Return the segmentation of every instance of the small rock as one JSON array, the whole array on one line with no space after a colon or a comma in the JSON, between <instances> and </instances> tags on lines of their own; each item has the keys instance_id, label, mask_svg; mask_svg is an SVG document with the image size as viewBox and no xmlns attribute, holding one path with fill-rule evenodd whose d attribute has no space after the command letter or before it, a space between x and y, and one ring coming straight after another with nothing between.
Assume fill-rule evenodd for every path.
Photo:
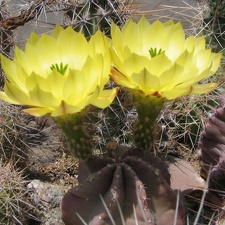
<instances>
[{"instance_id":1,"label":"small rock","mask_svg":"<svg viewBox=\"0 0 225 225\"><path fill-rule=\"evenodd\" d=\"M173 158L170 162L169 167L169 171L171 175L171 186L173 189L177 189L183 191L185 191L189 189L204 189L205 185L205 182L195 170L190 163L184 160Z\"/></svg>"},{"instance_id":2,"label":"small rock","mask_svg":"<svg viewBox=\"0 0 225 225\"><path fill-rule=\"evenodd\" d=\"M37 218L41 221L41 225L62 225L64 224L61 219L61 207L60 209L61 200L64 194L67 190L68 188L62 187L64 186L55 185L48 183L42 182L39 180L32 180L27 186L31 202L36 206L35 212L34 213Z\"/></svg>"}]
</instances>

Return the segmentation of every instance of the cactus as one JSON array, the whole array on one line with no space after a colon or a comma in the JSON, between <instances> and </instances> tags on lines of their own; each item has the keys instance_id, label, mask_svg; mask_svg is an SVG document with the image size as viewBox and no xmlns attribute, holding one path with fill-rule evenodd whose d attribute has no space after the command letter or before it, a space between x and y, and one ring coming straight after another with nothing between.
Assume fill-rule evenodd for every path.
<instances>
[{"instance_id":1,"label":"cactus","mask_svg":"<svg viewBox=\"0 0 225 225\"><path fill-rule=\"evenodd\" d=\"M218 174L223 173L224 171L225 155L225 121L225 107L223 107L216 110L216 111L209 120L207 124L206 123L205 128L203 131L200 139L199 146L201 148L200 155L200 160L201 170L202 176L207 177L210 167L212 167L211 177L212 176L213 176L218 173ZM220 178L224 177L225 179L225 173L224 175ZM219 177L221 176L219 175L217 176ZM218 183L218 185L220 184L222 183Z\"/></svg>"},{"instance_id":2,"label":"cactus","mask_svg":"<svg viewBox=\"0 0 225 225\"><path fill-rule=\"evenodd\" d=\"M134 129L133 134L135 142L135 145L139 148L143 149L145 151L155 151L154 144L155 144L156 136L156 120L160 113L162 109L165 102L165 100L160 98L148 96L146 97L140 96L137 94L134 95L136 109L137 107L138 118L135 123L133 129Z\"/></svg>"},{"instance_id":3,"label":"cactus","mask_svg":"<svg viewBox=\"0 0 225 225\"><path fill-rule=\"evenodd\" d=\"M156 212L150 213L147 209L153 209L147 198L153 194L147 191L154 188L158 191L160 187L165 187L165 194L172 198L170 202L172 205L172 216L174 216L175 193L169 187L168 173L166 171L161 171L161 175L156 174L160 168L157 164L160 160L148 155L146 158L151 159L155 159L157 163L150 166L144 159L145 155L135 150L140 159L134 158L132 154L125 153L121 156L122 160L117 156L114 157L112 152L112 159L94 157L80 164L80 170L79 174L80 186L71 190L64 198L65 207L70 206L69 200L70 196L72 204L78 199L77 195L84 194L90 194L92 188L98 188L98 183L91 182L92 176L97 180L103 180L100 188L107 188L103 185L107 176L112 179L111 186L106 191L102 191L102 199L95 196L96 200L97 209L96 215L103 213L104 220L110 222L110 213L107 213L107 209L112 210L111 214L116 222L120 223L123 220L119 209L115 203L109 199L111 194L116 194L113 190L126 181L126 187L130 184L132 188L130 192L122 191L118 192L119 196L115 198L121 203L120 206L125 218L131 218L125 222L131 224L136 222L134 218L136 213L140 223L145 223L143 214L148 218L154 221L158 224L162 223L159 220ZM87 0L78 1L50 0L39 0L26 3L17 16L8 17L4 17L0 23L1 27L1 32L7 32L7 36L12 31L30 21L37 21L40 27L47 22L47 31L51 30L55 23L63 23L64 26L71 25L77 30L84 32L87 38L99 28L108 35L111 20L120 25L128 18L130 13L129 8L130 1L126 0L122 1L114 0L103 1L95 0L91 1ZM193 97L185 97L167 104L167 108L161 115L159 122L168 129L168 142L174 142L182 147L185 145L188 149L195 150L200 131L204 125L204 119L209 117L212 110L218 106L217 99L221 92L217 89L215 92L203 96ZM88 112L85 119L86 123L80 127L88 127L90 123L89 118L92 118L97 129L93 130L85 135L93 135L97 143L95 147L92 147L92 142L90 148L105 150L105 145L110 144L110 140L114 139L119 143L132 145L133 141L130 137L132 124L137 116L135 109L127 103L127 96L124 97L124 92L120 92L119 96L113 104L107 109ZM14 143L15 134L20 133L20 116L18 113L19 108L1 103L0 126L0 134L3 138L1 144L5 144L2 148L5 155L10 155L12 147L16 148L16 154L24 148L17 145L20 141L24 142L24 136L18 139ZM219 46L223 43L223 30L219 31L218 28L223 28L222 23L222 19L216 14L219 23L215 22L211 23L215 14L210 12L208 19L204 19L204 27L210 27L204 31L209 37L209 44L220 43ZM61 20L52 22L47 16L53 12L56 13L60 18L64 17L64 21ZM149 176L153 176L155 182L149 183L145 175L139 174L143 169L149 172ZM135 210L126 209L122 202L133 204L137 204ZM218 8L219 2L222 10L224 5L222 1L216 1L217 5L211 1L214 10ZM1 49L5 49L9 57L9 42L4 42ZM141 131L144 136L146 131L140 127L135 130L136 135ZM81 198L80 203L85 207L89 207L89 200L86 204ZM71 207L65 214L65 221L70 213L73 208ZM178 213L182 219L182 207L180 206ZM123 179L119 179L121 170L124 171ZM121 196L127 196L128 201L123 200ZM172 152L177 147L172 144ZM222 49L215 46L216 52ZM82 218L86 219L85 215L81 212ZM213 35L208 33L213 29ZM152 138L150 138L147 143L151 143ZM107 162L113 166L106 166ZM220 171L222 171L223 165L221 165ZM165 179L167 183L161 183ZM115 159L117 163L111 162ZM221 16L223 11L219 11ZM9 119L5 119L7 114ZM114 175L118 179L113 179ZM157 206L157 210L162 208ZM129 153L134 150L128 150ZM16 114L12 113L16 110ZM105 178L102 174L106 174ZM90 165L94 163L93 167Z\"/></svg>"},{"instance_id":4,"label":"cactus","mask_svg":"<svg viewBox=\"0 0 225 225\"><path fill-rule=\"evenodd\" d=\"M21 113L20 114L21 107L14 106L4 102L0 99L0 105L1 109L0 114L0 155L2 159L3 160L14 159L16 162L18 159L23 160L26 158L26 150L25 152L26 146L24 132L23 127L22 129L25 120Z\"/></svg>"},{"instance_id":5,"label":"cactus","mask_svg":"<svg viewBox=\"0 0 225 225\"><path fill-rule=\"evenodd\" d=\"M0 47L0 53L1 53L8 56L10 55L10 48L12 47L13 43L13 32L9 30L2 28L1 27L0 34L0 38L1 42ZM6 5L4 1L2 1L0 5L0 21L2 21L8 18L9 17L9 13L7 12Z\"/></svg>"},{"instance_id":6,"label":"cactus","mask_svg":"<svg viewBox=\"0 0 225 225\"><path fill-rule=\"evenodd\" d=\"M223 87L224 83L224 60L222 57L221 67L217 72L210 80L219 84L219 86L215 90L207 94L196 96L189 96L180 98L168 103L158 119L158 122L161 128L158 144L160 149L166 149L167 152L174 152L179 155L182 155L183 150L188 153L184 156L188 159L192 158L192 154L196 152L196 150L201 131L204 127L206 120L211 116L215 109L219 107L219 101L220 97L224 91ZM199 2L199 7L195 9L196 11L196 22L193 23L193 28L192 35L198 35L203 34L206 38L207 45L211 48L213 52L224 52L224 18L225 6L224 1L218 0L204 0Z\"/></svg>"},{"instance_id":7,"label":"cactus","mask_svg":"<svg viewBox=\"0 0 225 225\"><path fill-rule=\"evenodd\" d=\"M224 193L225 189L224 185L225 179L225 107L217 109L215 113L211 116L208 122L205 126L205 128L202 132L201 137L199 143L200 151L200 155L199 157L201 169L201 174L206 180L207 176L209 180L208 187L208 193L207 193L210 197L207 198L205 204L207 204L214 210L219 211L221 215L223 213L224 201L225 197Z\"/></svg>"},{"instance_id":8,"label":"cactus","mask_svg":"<svg viewBox=\"0 0 225 225\"><path fill-rule=\"evenodd\" d=\"M46 138L46 134L43 132L43 128L41 124L37 126L31 126L31 122L34 118L21 112L22 107L9 104L0 100L0 155L0 159L6 162L10 160L17 163L16 166L22 166L23 169L26 164L26 160L29 153L29 148L39 144Z\"/></svg>"},{"instance_id":9,"label":"cactus","mask_svg":"<svg viewBox=\"0 0 225 225\"><path fill-rule=\"evenodd\" d=\"M208 119L214 111L215 109L219 107L219 102L220 96L222 92L222 88L218 88L209 94L199 95L186 96L167 103L164 108L158 119L158 124L160 125L161 129L158 134L159 138L158 145L160 149L165 149L169 152L170 151L176 152L175 149L177 149L177 153L181 155L181 150L186 150L188 153L187 158L189 158L195 151L197 147L199 138L201 132L204 127L206 119ZM212 79L218 80L219 74Z\"/></svg>"},{"instance_id":10,"label":"cactus","mask_svg":"<svg viewBox=\"0 0 225 225\"><path fill-rule=\"evenodd\" d=\"M119 144L125 145L132 146L133 142L132 133L132 128L133 124L137 117L137 113L135 108L131 103L129 95L121 88L118 94L110 106L102 110L98 109L93 109L88 112L86 122L88 124L93 124L92 129L92 133L94 141L95 139L95 144L94 149L100 150L100 153L104 153L106 150L105 146L112 141L116 141ZM112 83L109 83L110 86L116 86Z\"/></svg>"},{"instance_id":11,"label":"cactus","mask_svg":"<svg viewBox=\"0 0 225 225\"><path fill-rule=\"evenodd\" d=\"M66 193L62 201L62 207L63 219L66 225L79 224L83 224L82 220L90 224L137 224L136 221L140 224L174 224L175 219L177 224L183 224L184 214L184 210L182 205L177 205L177 193L170 188L170 176L166 165L158 158L149 154L143 154L143 151L133 148L127 148L119 146L112 152L110 157L93 157L80 163L78 175L79 185L73 188ZM175 216L177 212L177 217Z\"/></svg>"},{"instance_id":12,"label":"cactus","mask_svg":"<svg viewBox=\"0 0 225 225\"><path fill-rule=\"evenodd\" d=\"M27 182L24 177L22 171L17 170L16 171L14 167L11 163L5 164L4 165L1 161L0 164L0 218L0 224L8 224L13 225L18 224L23 225L26 220L30 212L29 212L33 207L28 201L26 198L26 186Z\"/></svg>"},{"instance_id":13,"label":"cactus","mask_svg":"<svg viewBox=\"0 0 225 225\"><path fill-rule=\"evenodd\" d=\"M110 36L110 26L112 21L118 25L122 25L127 19L130 12L129 8L130 4L130 0L124 0L120 1L116 0L95 0L91 1L87 0L80 1L82 3L74 4L66 13L70 19L73 26L76 31L80 31L85 34L87 38L93 35L99 28L103 32L108 36Z\"/></svg>"},{"instance_id":14,"label":"cactus","mask_svg":"<svg viewBox=\"0 0 225 225\"><path fill-rule=\"evenodd\" d=\"M66 136L70 142L71 148L74 150L74 154L77 158L82 159L90 157L92 154L94 143L92 136L87 132L92 129L90 128L91 127L89 124L89 128L85 123L85 116L87 109L81 112L74 114L63 116L58 117L54 119L63 131Z\"/></svg>"},{"instance_id":15,"label":"cactus","mask_svg":"<svg viewBox=\"0 0 225 225\"><path fill-rule=\"evenodd\" d=\"M210 45L214 50L214 51L219 52L224 50L225 40L225 34L224 36L225 28L225 21L224 17L225 9L225 4L223 0L207 0L203 18L203 23L202 27L204 27L203 32L206 36Z\"/></svg>"}]
</instances>

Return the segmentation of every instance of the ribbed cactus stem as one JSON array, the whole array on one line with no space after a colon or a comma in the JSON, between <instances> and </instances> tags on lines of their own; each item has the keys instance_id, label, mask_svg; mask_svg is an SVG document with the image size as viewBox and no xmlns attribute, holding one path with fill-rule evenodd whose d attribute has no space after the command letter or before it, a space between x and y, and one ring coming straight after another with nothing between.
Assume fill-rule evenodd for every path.
<instances>
[{"instance_id":1,"label":"ribbed cactus stem","mask_svg":"<svg viewBox=\"0 0 225 225\"><path fill-rule=\"evenodd\" d=\"M89 157L92 153L93 145L93 141L88 132L87 126L84 123L85 112L81 112L79 113L73 114L57 117L54 118L55 122L60 126L68 140L73 151L75 156L81 159L85 159Z\"/></svg>"},{"instance_id":2,"label":"ribbed cactus stem","mask_svg":"<svg viewBox=\"0 0 225 225\"><path fill-rule=\"evenodd\" d=\"M156 117L157 118L162 108L165 101L164 99L156 96L145 96L135 93L134 95L135 105L137 109L138 115L138 119L135 125L134 130L134 138L136 146L137 147L141 149L147 150L151 149L154 142Z\"/></svg>"},{"instance_id":3,"label":"ribbed cactus stem","mask_svg":"<svg viewBox=\"0 0 225 225\"><path fill-rule=\"evenodd\" d=\"M96 32L98 28L97 19L96 21L97 9L97 4L91 1L90 2L86 1L79 7L77 9L76 15L77 15L76 19L79 20L84 20L79 23L82 24L75 29L75 30L80 31L88 38ZM79 17L82 17L82 19L79 19Z\"/></svg>"},{"instance_id":4,"label":"ribbed cactus stem","mask_svg":"<svg viewBox=\"0 0 225 225\"><path fill-rule=\"evenodd\" d=\"M78 3L74 5L71 9L67 11L67 15L75 25L74 28L75 30L83 33L87 39L92 35L99 29L106 35L110 37L110 29L112 20L115 24L122 25L127 19L127 17L130 13L129 7L131 2L128 0L122 2L115 0L84 0L82 1L78 1Z\"/></svg>"}]
</instances>

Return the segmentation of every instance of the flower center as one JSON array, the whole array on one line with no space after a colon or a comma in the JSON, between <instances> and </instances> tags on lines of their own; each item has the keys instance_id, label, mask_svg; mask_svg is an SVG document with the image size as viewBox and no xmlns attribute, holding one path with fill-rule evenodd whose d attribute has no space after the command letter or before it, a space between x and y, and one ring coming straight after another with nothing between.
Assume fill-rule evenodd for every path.
<instances>
[{"instance_id":1,"label":"flower center","mask_svg":"<svg viewBox=\"0 0 225 225\"><path fill-rule=\"evenodd\" d=\"M60 65L59 65L56 63L51 65L50 69L52 70L56 70L63 75L64 75L68 67L68 64L65 65L65 67L61 61Z\"/></svg>"},{"instance_id":2,"label":"flower center","mask_svg":"<svg viewBox=\"0 0 225 225\"><path fill-rule=\"evenodd\" d=\"M163 51L161 47L159 50L156 48L150 48L149 52L152 59L153 58L156 56L161 54L165 52L164 49Z\"/></svg>"}]
</instances>

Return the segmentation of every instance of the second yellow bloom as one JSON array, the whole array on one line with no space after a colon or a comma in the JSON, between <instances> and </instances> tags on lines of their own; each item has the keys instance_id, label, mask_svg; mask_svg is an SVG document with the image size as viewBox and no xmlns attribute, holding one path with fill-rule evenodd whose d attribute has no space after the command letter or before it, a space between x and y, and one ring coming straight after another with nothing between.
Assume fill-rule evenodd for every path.
<instances>
[{"instance_id":1,"label":"second yellow bloom","mask_svg":"<svg viewBox=\"0 0 225 225\"><path fill-rule=\"evenodd\" d=\"M216 87L216 83L198 84L200 80L207 78L215 73L220 64L221 54L212 53L210 49L205 49L205 41L204 37L199 37L195 38L191 36L185 39L184 31L180 23L174 24L172 20L165 23L156 21L151 25L144 16L137 24L131 20L121 29L113 23L111 31L112 41L112 58L114 67L111 77L117 83L128 88L137 90L145 96L151 95L168 99L173 99L177 97L193 93L200 94L210 91Z\"/></svg>"}]
</instances>

